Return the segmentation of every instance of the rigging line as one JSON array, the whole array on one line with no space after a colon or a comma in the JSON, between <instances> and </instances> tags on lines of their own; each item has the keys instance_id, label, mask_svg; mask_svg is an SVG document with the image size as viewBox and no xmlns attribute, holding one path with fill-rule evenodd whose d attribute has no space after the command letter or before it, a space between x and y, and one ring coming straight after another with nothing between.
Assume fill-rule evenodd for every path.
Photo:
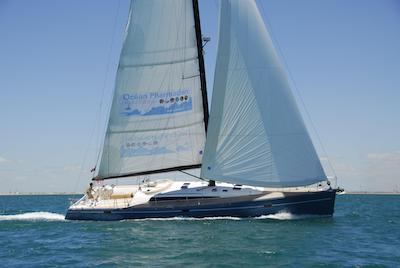
<instances>
[{"instance_id":1,"label":"rigging line","mask_svg":"<svg viewBox=\"0 0 400 268\"><path fill-rule=\"evenodd\" d=\"M81 180L82 172L83 174L83 169L86 168L85 165L87 158L88 152L90 148L90 142L91 140L92 142L96 127L96 122L93 127L90 135L89 142L87 142L87 144L82 161L81 160L82 166L81 164L79 172L78 177L75 182L74 189L73 193L74 192L76 192L78 185L78 184Z\"/></svg>"},{"instance_id":2,"label":"rigging line","mask_svg":"<svg viewBox=\"0 0 400 268\"><path fill-rule=\"evenodd\" d=\"M300 101L309 120L312 128L315 134L323 152L325 155L327 159L328 164L334 175L336 181L337 179L337 175L329 158L326 150L323 144L319 134L317 130L309 112L305 104L305 102L297 85L289 68L285 57L284 56L277 40L274 36L272 29L272 25L268 19L267 14L264 8L263 1L259 1L261 8L263 12L264 16L263 16L266 23L269 27L268 27L270 34L271 38L276 46L279 53L283 61L283 63L287 71L288 76L291 81Z\"/></svg>"},{"instance_id":3,"label":"rigging line","mask_svg":"<svg viewBox=\"0 0 400 268\"><path fill-rule=\"evenodd\" d=\"M109 49L107 59L107 64L106 71L103 82L101 98L99 106L99 111L96 123L100 131L101 127L101 117L104 100L105 91L107 83L110 70L111 61L111 57L115 41L115 37L116 31L117 26L118 16L120 12L120 5L121 0L118 0L117 8L114 20L113 30L112 34L112 38ZM98 163L102 149L101 151L102 142L103 142L101 138L100 137L101 134L99 134L97 138L97 148L98 152L96 160L96 164ZM110 106L107 110L109 115L110 110ZM107 126L107 122L106 125L104 128L108 127ZM101 132L101 133L105 133L105 131Z\"/></svg>"},{"instance_id":4,"label":"rigging line","mask_svg":"<svg viewBox=\"0 0 400 268\"><path fill-rule=\"evenodd\" d=\"M77 180L76 180L74 188L74 192L75 192L77 188L83 172L83 169L86 168L85 166L90 148L90 144L92 141L95 134L96 130L100 123L101 111L103 100L109 69L111 53L113 45L113 40L112 42L108 54L106 74L103 83L102 92L98 115L94 123L86 149L81 163L82 163ZM113 35L112 35L114 38L117 19L119 13L120 5L120 0L118 0L118 5L113 27ZM96 163L98 162L99 154L97 157ZM96 144L98 143L97 141Z\"/></svg>"}]
</instances>

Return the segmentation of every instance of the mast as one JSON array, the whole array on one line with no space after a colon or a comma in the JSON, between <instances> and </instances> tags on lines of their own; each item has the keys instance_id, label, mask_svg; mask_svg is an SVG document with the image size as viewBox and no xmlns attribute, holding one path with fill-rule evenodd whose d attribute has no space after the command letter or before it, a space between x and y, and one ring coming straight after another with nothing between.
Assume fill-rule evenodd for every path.
<instances>
[{"instance_id":1,"label":"mast","mask_svg":"<svg viewBox=\"0 0 400 268\"><path fill-rule=\"evenodd\" d=\"M201 86L203 106L205 130L207 134L207 132L209 115L208 100L206 85L205 69L204 65L204 61L202 37L201 28L200 17L199 13L198 0L193 0L193 6L194 16L196 35L198 55L200 75ZM214 180L210 180L210 186L215 186L215 182Z\"/></svg>"},{"instance_id":2,"label":"mast","mask_svg":"<svg viewBox=\"0 0 400 268\"><path fill-rule=\"evenodd\" d=\"M201 87L204 116L205 131L207 132L208 124L209 113L208 104L208 100L206 84L205 70L203 52L202 36L201 29L199 9L198 4L198 0L192 0L193 4L194 20L195 24L196 36L198 56Z\"/></svg>"}]
</instances>

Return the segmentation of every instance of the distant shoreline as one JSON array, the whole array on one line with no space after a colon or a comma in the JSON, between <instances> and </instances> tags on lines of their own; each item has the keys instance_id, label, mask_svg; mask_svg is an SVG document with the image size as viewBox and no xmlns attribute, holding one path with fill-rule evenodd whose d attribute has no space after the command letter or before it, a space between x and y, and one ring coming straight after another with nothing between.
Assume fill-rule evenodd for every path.
<instances>
[{"instance_id":1,"label":"distant shoreline","mask_svg":"<svg viewBox=\"0 0 400 268\"><path fill-rule=\"evenodd\" d=\"M60 192L62 193L57 192L51 193L45 193L37 192L39 193L31 192L33 193L30 192L26 193L0 193L0 196L32 196L36 195L40 196L41 195L45 196L56 195L83 195L83 193L78 193L72 192L73 193L68 193ZM347 192L343 194L346 195L400 195L400 193L398 192L366 192L354 191L355 192L348 191L350 192L345 191Z\"/></svg>"},{"instance_id":2,"label":"distant shoreline","mask_svg":"<svg viewBox=\"0 0 400 268\"><path fill-rule=\"evenodd\" d=\"M29 193L0 193L0 196L28 196L41 195L45 196L56 195L84 195L81 193L66 193L62 192L60 193L56 192L52 193L45 193L37 192L39 193L31 192L33 193L27 192Z\"/></svg>"},{"instance_id":3,"label":"distant shoreline","mask_svg":"<svg viewBox=\"0 0 400 268\"><path fill-rule=\"evenodd\" d=\"M347 192L344 194L357 195L361 195L365 194L368 195L400 195L400 193L398 192L360 192L356 191L354 192Z\"/></svg>"}]
</instances>

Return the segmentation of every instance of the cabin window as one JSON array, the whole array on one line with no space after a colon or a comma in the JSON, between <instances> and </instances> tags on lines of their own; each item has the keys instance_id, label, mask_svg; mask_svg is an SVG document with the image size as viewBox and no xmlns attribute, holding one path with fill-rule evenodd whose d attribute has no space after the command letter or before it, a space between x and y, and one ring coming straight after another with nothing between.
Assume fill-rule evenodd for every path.
<instances>
[{"instance_id":1,"label":"cabin window","mask_svg":"<svg viewBox=\"0 0 400 268\"><path fill-rule=\"evenodd\" d=\"M233 190L241 190L242 185L238 184L235 184L233 188Z\"/></svg>"},{"instance_id":2,"label":"cabin window","mask_svg":"<svg viewBox=\"0 0 400 268\"><path fill-rule=\"evenodd\" d=\"M191 184L189 183L184 183L181 187L181 189L188 189L188 186Z\"/></svg>"}]
</instances>

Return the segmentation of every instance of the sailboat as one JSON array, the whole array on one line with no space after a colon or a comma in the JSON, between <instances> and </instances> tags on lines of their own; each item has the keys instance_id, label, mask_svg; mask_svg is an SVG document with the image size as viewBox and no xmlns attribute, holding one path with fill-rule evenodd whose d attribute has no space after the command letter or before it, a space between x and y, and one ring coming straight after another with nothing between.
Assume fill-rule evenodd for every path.
<instances>
[{"instance_id":1,"label":"sailboat","mask_svg":"<svg viewBox=\"0 0 400 268\"><path fill-rule=\"evenodd\" d=\"M110 114L97 173L93 179L96 183L82 198L69 207L65 218L71 220L114 220L175 217L213 217L217 216L254 217L282 212L312 215L333 215L336 191L331 187L296 104L284 69L274 48L273 43L254 0L221 0L219 22L219 40L211 108L209 114L203 53L203 41L197 0L132 0L122 51L120 57ZM137 183L122 185L107 184L108 179L139 178ZM177 173L189 174L185 180L175 180ZM201 169L199 175L194 175L194 171Z\"/></svg>"}]
</instances>

